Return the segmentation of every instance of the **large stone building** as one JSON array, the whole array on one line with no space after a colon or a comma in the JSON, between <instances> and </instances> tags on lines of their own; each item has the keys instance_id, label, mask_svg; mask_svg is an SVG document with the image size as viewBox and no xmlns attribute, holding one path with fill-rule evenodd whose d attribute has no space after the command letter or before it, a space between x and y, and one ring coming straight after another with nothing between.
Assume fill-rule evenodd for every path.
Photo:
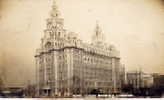
<instances>
[{"instance_id":1,"label":"large stone building","mask_svg":"<svg viewBox=\"0 0 164 100\"><path fill-rule=\"evenodd\" d=\"M95 28L95 31L92 38L92 43L86 43L78 38L77 34L73 32L68 32L64 27L63 18L61 18L57 6L54 0L52 7L51 13L50 14L50 18L47 19L47 27L44 31L44 36L41 40L41 45L39 49L37 49L35 57L36 58L37 74L37 78L38 88L39 94L60 95L70 95L79 93L81 94L86 93L90 93L94 89L98 89L106 93L110 93L119 92L121 84L119 80L119 74L120 60L119 53L113 45L110 45L104 42L105 37L98 23Z\"/></svg>"}]
</instances>

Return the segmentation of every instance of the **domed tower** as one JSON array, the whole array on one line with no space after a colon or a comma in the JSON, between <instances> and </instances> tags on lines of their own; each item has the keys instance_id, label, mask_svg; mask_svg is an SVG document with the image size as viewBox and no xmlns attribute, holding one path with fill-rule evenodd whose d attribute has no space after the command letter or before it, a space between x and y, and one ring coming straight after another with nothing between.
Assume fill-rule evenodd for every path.
<instances>
[{"instance_id":1,"label":"domed tower","mask_svg":"<svg viewBox=\"0 0 164 100\"><path fill-rule=\"evenodd\" d=\"M56 4L56 0L52 0L52 4L53 2L52 7L50 13L50 17L48 18L46 24L47 22L46 29L44 31L44 38L43 36L42 41L43 39L42 44L43 49L48 42L49 42L53 44L55 48L60 48L64 41L63 41L66 31L63 27L64 25L64 20L65 19L61 18L60 13Z\"/></svg>"},{"instance_id":2,"label":"domed tower","mask_svg":"<svg viewBox=\"0 0 164 100\"><path fill-rule=\"evenodd\" d=\"M45 32L44 37L49 38L57 39L58 41L58 39L63 37L64 35L64 31L63 27L64 23L64 19L60 17L60 13L56 4L56 1L54 0L53 1L52 7L50 12L50 16L47 20L47 27L44 32Z\"/></svg>"},{"instance_id":3,"label":"domed tower","mask_svg":"<svg viewBox=\"0 0 164 100\"><path fill-rule=\"evenodd\" d=\"M100 44L104 43L105 39L105 37L99 24L97 20L95 30L93 35L92 38L92 43L95 44Z\"/></svg>"}]
</instances>

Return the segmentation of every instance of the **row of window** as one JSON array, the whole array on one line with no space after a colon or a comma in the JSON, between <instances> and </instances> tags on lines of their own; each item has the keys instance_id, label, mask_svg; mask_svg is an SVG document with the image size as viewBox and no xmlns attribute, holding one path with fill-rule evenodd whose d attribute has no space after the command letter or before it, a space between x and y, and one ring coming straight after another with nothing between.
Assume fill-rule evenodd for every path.
<instances>
[{"instance_id":1,"label":"row of window","mask_svg":"<svg viewBox=\"0 0 164 100\"><path fill-rule=\"evenodd\" d=\"M111 59L98 58L94 57L87 56L83 58L84 60L85 61L93 63L100 63L107 64L111 64Z\"/></svg>"}]
</instances>

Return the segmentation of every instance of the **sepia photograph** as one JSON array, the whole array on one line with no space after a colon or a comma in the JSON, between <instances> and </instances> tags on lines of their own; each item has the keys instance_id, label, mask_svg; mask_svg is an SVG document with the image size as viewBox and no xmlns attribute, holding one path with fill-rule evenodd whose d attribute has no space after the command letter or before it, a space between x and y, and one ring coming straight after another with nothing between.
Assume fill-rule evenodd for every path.
<instances>
[{"instance_id":1,"label":"sepia photograph","mask_svg":"<svg viewBox=\"0 0 164 100\"><path fill-rule=\"evenodd\" d=\"M62 100L101 100L138 98L164 98L164 0L0 0L0 98L35 98L40 99L47 98Z\"/></svg>"}]
</instances>

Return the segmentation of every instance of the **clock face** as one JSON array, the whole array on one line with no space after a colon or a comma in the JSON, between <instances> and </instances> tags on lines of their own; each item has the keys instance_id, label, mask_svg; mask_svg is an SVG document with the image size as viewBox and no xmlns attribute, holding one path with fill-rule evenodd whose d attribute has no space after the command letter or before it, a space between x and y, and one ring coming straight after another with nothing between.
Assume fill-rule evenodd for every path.
<instances>
[{"instance_id":1,"label":"clock face","mask_svg":"<svg viewBox=\"0 0 164 100\"><path fill-rule=\"evenodd\" d=\"M48 49L52 47L52 43L48 41L45 45L46 48Z\"/></svg>"}]
</instances>

